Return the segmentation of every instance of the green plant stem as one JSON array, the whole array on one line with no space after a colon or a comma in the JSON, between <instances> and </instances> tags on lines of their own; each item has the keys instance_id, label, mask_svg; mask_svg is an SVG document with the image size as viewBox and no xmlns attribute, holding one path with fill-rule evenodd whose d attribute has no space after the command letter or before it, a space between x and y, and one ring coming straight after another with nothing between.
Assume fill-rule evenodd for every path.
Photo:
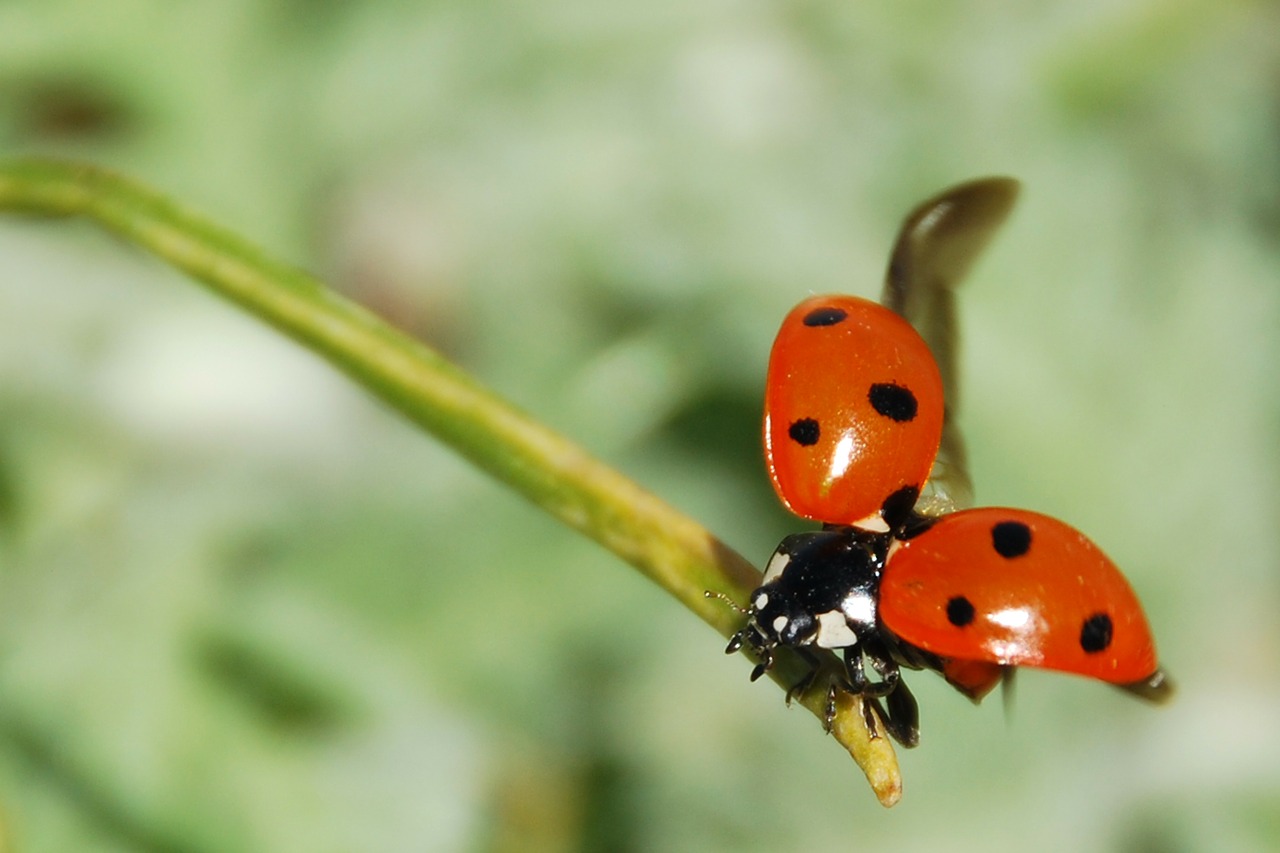
<instances>
[{"instance_id":1,"label":"green plant stem","mask_svg":"<svg viewBox=\"0 0 1280 853\"><path fill-rule=\"evenodd\" d=\"M131 181L95 167L42 160L23 160L0 165L0 208L44 215L81 215L155 254L316 353L465 457L565 523L592 538L645 573L725 637L736 629L742 618L722 603L705 598L704 590L717 590L743 602L760 579L752 565L692 520L483 387L437 353L324 287L306 272L274 261L244 240ZM886 737L869 737L854 706L842 701L833 733L862 767L882 804L893 805L901 794L896 757ZM821 718L826 702L821 690L812 690L800 702ZM773 676L782 684L798 681L797 668L783 664Z\"/></svg>"}]
</instances>

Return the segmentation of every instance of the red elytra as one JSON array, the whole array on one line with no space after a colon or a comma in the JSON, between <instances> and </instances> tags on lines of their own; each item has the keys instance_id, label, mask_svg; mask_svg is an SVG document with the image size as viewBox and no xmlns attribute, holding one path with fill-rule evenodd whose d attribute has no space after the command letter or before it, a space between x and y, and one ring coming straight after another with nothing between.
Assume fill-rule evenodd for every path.
<instances>
[{"instance_id":1,"label":"red elytra","mask_svg":"<svg viewBox=\"0 0 1280 853\"><path fill-rule=\"evenodd\" d=\"M983 508L958 511L937 518L924 532L891 546L879 592L879 615L885 627L904 640L947 661L943 674L957 687L977 699L999 681L1001 666L1029 666L1069 672L1123 685L1143 682L1159 672L1154 640L1139 601L1126 579L1101 549L1073 527L1043 514L1009 508Z\"/></svg>"},{"instance_id":2,"label":"red elytra","mask_svg":"<svg viewBox=\"0 0 1280 853\"><path fill-rule=\"evenodd\" d=\"M764 435L766 464L775 489L784 505L796 515L819 521L885 532L906 516L927 479L941 441L944 411L942 377L927 344L904 318L877 303L851 296L818 296L803 301L786 316L773 346L766 381Z\"/></svg>"}]
</instances>

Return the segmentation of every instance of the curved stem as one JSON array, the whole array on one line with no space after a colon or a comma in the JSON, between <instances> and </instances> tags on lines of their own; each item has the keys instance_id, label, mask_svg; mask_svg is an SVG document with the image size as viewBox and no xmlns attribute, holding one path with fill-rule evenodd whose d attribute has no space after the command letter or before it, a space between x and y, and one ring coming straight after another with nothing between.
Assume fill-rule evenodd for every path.
<instances>
[{"instance_id":1,"label":"curved stem","mask_svg":"<svg viewBox=\"0 0 1280 853\"><path fill-rule=\"evenodd\" d=\"M725 637L738 627L739 616L721 603L705 599L704 590L718 590L742 602L760 579L749 563L691 519L500 398L431 349L391 327L361 307L333 293L304 271L275 261L244 240L131 181L95 167L42 160L23 160L0 165L0 208L44 215L80 215L144 248L325 358L368 390L477 465L571 527L587 535L642 571ZM893 750L886 738L869 738L858 712L845 704L840 708L833 732L863 769L882 804L891 805L900 797L901 784ZM813 695L802 702L821 719L825 697ZM793 670L782 667L774 677L782 684Z\"/></svg>"}]
</instances>

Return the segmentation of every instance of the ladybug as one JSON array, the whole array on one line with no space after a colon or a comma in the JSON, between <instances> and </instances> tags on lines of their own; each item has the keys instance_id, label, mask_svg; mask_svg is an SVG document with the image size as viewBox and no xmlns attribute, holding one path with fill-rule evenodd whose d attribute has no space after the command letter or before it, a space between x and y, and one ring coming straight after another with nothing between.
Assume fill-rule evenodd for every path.
<instances>
[{"instance_id":1,"label":"ladybug","mask_svg":"<svg viewBox=\"0 0 1280 853\"><path fill-rule=\"evenodd\" d=\"M1007 179L988 179L958 186L924 203L906 218L891 259L884 305L845 295L808 298L788 314L773 346L766 380L764 434L766 466L778 497L796 515L823 523L825 529L789 535L776 549L745 611L747 624L731 638L726 653L748 646L760 660L750 676L755 680L772 667L778 646L793 648L810 666L810 674L788 692L788 698L812 685L821 667L814 648L842 651L844 671L828 685L827 726L831 727L837 689L861 695L867 726L874 733L877 716L891 736L910 747L918 741L918 709L900 674L901 668L934 670L976 702L1021 665L1055 669L1108 681L1155 702L1168 697L1171 686L1157 662L1152 634L1134 593L1113 563L1081 533L1060 521L1024 510L988 508L927 515L919 499L925 486L942 481L941 504L968 493L961 446L950 422L954 380L939 368L929 344L902 315L911 316L946 357L953 346L951 291L1011 208L1017 184Z\"/></svg>"},{"instance_id":2,"label":"ladybug","mask_svg":"<svg viewBox=\"0 0 1280 853\"><path fill-rule=\"evenodd\" d=\"M876 716L894 738L908 747L918 743L918 707L900 676L900 668L932 669L976 703L1020 665L1095 677L1155 703L1168 699L1173 688L1157 660L1153 636L1135 593L1114 563L1081 532L1051 517L1020 509L981 508L955 511L935 518L915 515L898 535L870 532L846 525L789 535L769 560L761 586L751 595L747 624L730 640L727 653L748 645L761 658L751 677L757 679L772 667L777 646L793 647L811 665L811 674L791 691L807 689L820 664L811 648L842 650L845 674L828 687L828 727L837 688L863 696L868 729L874 732ZM873 683L866 675L864 659L881 679Z\"/></svg>"}]
</instances>

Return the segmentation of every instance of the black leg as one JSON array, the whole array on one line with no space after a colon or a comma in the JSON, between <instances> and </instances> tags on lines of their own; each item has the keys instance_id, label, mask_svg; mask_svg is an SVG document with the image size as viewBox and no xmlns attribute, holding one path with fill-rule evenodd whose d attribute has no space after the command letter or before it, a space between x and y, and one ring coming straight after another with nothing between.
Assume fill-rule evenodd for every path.
<instances>
[{"instance_id":1,"label":"black leg","mask_svg":"<svg viewBox=\"0 0 1280 853\"><path fill-rule=\"evenodd\" d=\"M866 693L868 686L864 671L862 649L857 646L848 646L843 651L843 658L848 681L847 689L853 693L861 695Z\"/></svg>"},{"instance_id":2,"label":"black leg","mask_svg":"<svg viewBox=\"0 0 1280 853\"><path fill-rule=\"evenodd\" d=\"M900 674L899 667L890 659L879 654L868 652L867 656L871 663L873 668L880 676L882 680L879 684L869 684L867 689L876 697L884 697L892 695L900 683Z\"/></svg>"},{"instance_id":3,"label":"black leg","mask_svg":"<svg viewBox=\"0 0 1280 853\"><path fill-rule=\"evenodd\" d=\"M878 699L874 696L864 694L861 698L861 705L864 722L868 732L869 739L875 739L881 736L876 721L877 717L884 718L884 712Z\"/></svg>"},{"instance_id":4,"label":"black leg","mask_svg":"<svg viewBox=\"0 0 1280 853\"><path fill-rule=\"evenodd\" d=\"M875 698L887 696L893 692L899 681L899 671L897 665L888 659L874 654L868 655L873 667L883 680L879 682L871 682L866 679L863 661L863 650L857 646L851 646L844 649L844 662L849 681L851 692Z\"/></svg>"},{"instance_id":5,"label":"black leg","mask_svg":"<svg viewBox=\"0 0 1280 853\"><path fill-rule=\"evenodd\" d=\"M753 669L749 680L753 682L757 680L765 674L768 670L772 668L774 661L771 647L763 646L756 650L761 660L759 664Z\"/></svg>"},{"instance_id":6,"label":"black leg","mask_svg":"<svg viewBox=\"0 0 1280 853\"><path fill-rule=\"evenodd\" d=\"M882 720L888 733L903 746L909 748L916 746L919 741L918 718L918 704L904 681L899 681L896 689L885 698L887 713L882 714Z\"/></svg>"},{"instance_id":7,"label":"black leg","mask_svg":"<svg viewBox=\"0 0 1280 853\"><path fill-rule=\"evenodd\" d=\"M866 650L867 657L874 669L882 678L881 687L885 688L885 692L875 694L885 699L885 709L881 710L878 702L876 706L886 729L893 738L906 747L914 747L918 742L918 706L908 687L901 679L899 665L884 649L873 647Z\"/></svg>"},{"instance_id":8,"label":"black leg","mask_svg":"<svg viewBox=\"0 0 1280 853\"><path fill-rule=\"evenodd\" d=\"M865 727L868 732L869 738L874 739L880 736L877 720L877 716L884 718L885 713L875 697L849 690L848 685L833 679L828 688L827 701L824 719L824 729L829 735L832 729L836 713L837 692L842 690L855 696L859 699ZM885 728L892 733L886 721Z\"/></svg>"},{"instance_id":9,"label":"black leg","mask_svg":"<svg viewBox=\"0 0 1280 853\"><path fill-rule=\"evenodd\" d=\"M821 661L808 649L796 646L795 651L809 667L807 674L789 688L784 699L789 707L794 697L801 696L808 691L816 680L821 668Z\"/></svg>"},{"instance_id":10,"label":"black leg","mask_svg":"<svg viewBox=\"0 0 1280 853\"><path fill-rule=\"evenodd\" d=\"M918 706L912 694L901 679L899 666L886 654L882 654L879 649L850 647L843 650L847 682L838 684L833 681L828 697L826 727L829 732L834 717L835 689L843 689L862 697L862 712L871 737L879 737L878 718L889 735L906 747L914 747L918 742ZM867 680L863 659L864 653L881 680L877 682Z\"/></svg>"},{"instance_id":11,"label":"black leg","mask_svg":"<svg viewBox=\"0 0 1280 853\"><path fill-rule=\"evenodd\" d=\"M879 730L876 723L877 712L883 717L883 711L879 709L878 697L892 692L897 683L897 675L896 666L892 671L892 684L886 681L873 683L868 681L865 674L862 650L856 646L851 646L844 649L843 655L847 681L843 682L834 679L829 687L825 722L825 729L829 733L834 720L836 692L839 688L853 694L861 699L861 709L867 729L871 738L879 737ZM873 657L873 666L880 668Z\"/></svg>"}]
</instances>

